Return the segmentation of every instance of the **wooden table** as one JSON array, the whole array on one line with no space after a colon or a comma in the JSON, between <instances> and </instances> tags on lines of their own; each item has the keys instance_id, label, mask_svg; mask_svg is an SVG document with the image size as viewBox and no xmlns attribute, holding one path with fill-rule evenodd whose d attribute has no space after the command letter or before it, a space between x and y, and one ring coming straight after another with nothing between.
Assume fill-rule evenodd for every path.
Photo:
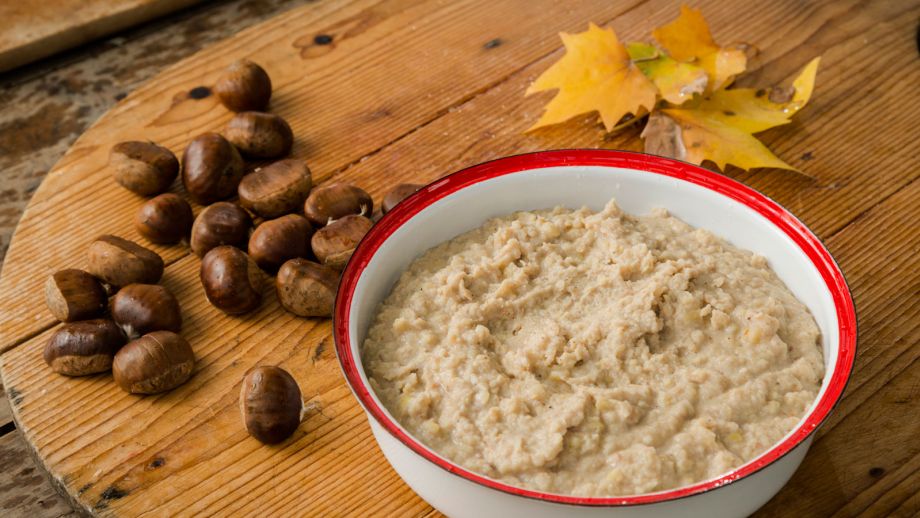
<instances>
[{"instance_id":1,"label":"wooden table","mask_svg":"<svg viewBox=\"0 0 920 518\"><path fill-rule=\"evenodd\" d=\"M814 55L823 55L815 97L793 124L761 134L762 140L781 157L814 178L773 170L726 173L764 192L792 210L823 238L848 277L859 311L860 339L856 369L843 401L820 432L803 465L784 490L760 511L760 515L913 515L920 512L920 346L920 223L917 143L920 108L912 101L920 76L916 39L919 2L781 1L755 9L741 3L715 1L699 2L719 41L748 41L762 50L741 84L771 84L789 78ZM674 17L678 9L669 2L637 0L619 3L599 0L566 3L565 8L520 1L507 17L489 17L468 23L488 2L418 2L384 0L377 2L319 2L301 8L300 17L324 13L317 21L345 19L331 29L351 30L353 45L372 46L379 37L380 53L402 44L416 50L419 61L448 60L453 66L450 77L434 77L419 91L406 91L400 78L364 86L375 107L358 120L318 120L324 127L344 127L361 133L322 134L323 148L303 150L318 179L341 178L363 183L377 196L396 181L428 179L482 160L529 150L569 147L642 148L635 129L606 138L597 127L576 123L530 135L521 134L537 115L544 98L522 98L527 84L561 54L556 30L579 31L590 21L612 25L624 39L646 38L649 29ZM300 2L234 2L200 7L139 31L136 35L93 46L4 77L0 121L0 225L3 242L44 173L92 119L163 66L254 21ZM6 406L0 411L0 514L58 516L70 512L65 501L55 496L14 431ZM370 477L392 513L423 515L433 512L398 480L374 448L366 448L370 433L362 419L348 419L357 429L356 439L340 446L345 470L353 470L354 481ZM382 511L365 500L344 498L340 488L329 488L328 501L316 503L339 514L370 514ZM43 329L26 326L18 337L3 345L5 357ZM436 33L458 42L477 42L455 47L424 46ZM531 18L526 32L512 21L516 12ZM354 417L354 401L343 400L350 410L332 415ZM377 24L388 31L366 29ZM11 393L15 405L21 394Z\"/></svg>"}]
</instances>

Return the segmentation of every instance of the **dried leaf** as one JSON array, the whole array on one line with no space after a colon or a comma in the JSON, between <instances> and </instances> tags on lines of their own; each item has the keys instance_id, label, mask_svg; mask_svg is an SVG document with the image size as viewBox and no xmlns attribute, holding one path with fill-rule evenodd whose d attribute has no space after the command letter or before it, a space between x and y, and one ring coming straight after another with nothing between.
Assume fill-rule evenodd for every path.
<instances>
[{"instance_id":1,"label":"dried leaf","mask_svg":"<svg viewBox=\"0 0 920 518\"><path fill-rule=\"evenodd\" d=\"M673 119L658 112L652 112L647 123L640 136L645 140L644 152L662 156L682 159L686 159L686 151L683 142L680 128Z\"/></svg>"},{"instance_id":2,"label":"dried leaf","mask_svg":"<svg viewBox=\"0 0 920 518\"><path fill-rule=\"evenodd\" d=\"M646 150L675 150L670 156L698 164L709 159L723 169L729 163L745 169L768 167L797 170L772 154L753 134L789 122L790 117L806 104L812 94L819 57L806 66L793 83L794 92L787 103L775 103L763 92L747 88L743 89L719 90L705 97L699 97L680 107L662 109L654 127L647 127L643 135L646 139ZM675 132L679 134L684 149L667 144Z\"/></svg>"},{"instance_id":3,"label":"dried leaf","mask_svg":"<svg viewBox=\"0 0 920 518\"><path fill-rule=\"evenodd\" d=\"M629 54L636 66L655 84L662 98L673 104L678 105L692 98L694 94L703 92L708 82L707 74L702 68L694 64L679 62L669 57L650 44L637 42L626 44Z\"/></svg>"},{"instance_id":4,"label":"dried leaf","mask_svg":"<svg viewBox=\"0 0 920 518\"><path fill-rule=\"evenodd\" d=\"M547 105L544 113L538 122L527 131L566 121L575 116L595 111L599 113L602 121L608 131L612 130L624 115L631 113L637 115L654 108L656 97L656 86L633 64L626 49L611 29L602 29L592 23L586 32L575 34L560 33L567 53L561 59L540 75L527 91L527 95L542 91L555 89L559 91Z\"/></svg>"},{"instance_id":5,"label":"dried leaf","mask_svg":"<svg viewBox=\"0 0 920 518\"><path fill-rule=\"evenodd\" d=\"M653 36L670 55L674 59L685 62L692 62L705 70L709 79L706 91L714 91L730 83L734 76L745 70L747 58L741 49L723 48L718 46L713 39L707 23L699 10L682 5L680 15L676 20L653 31Z\"/></svg>"}]
</instances>

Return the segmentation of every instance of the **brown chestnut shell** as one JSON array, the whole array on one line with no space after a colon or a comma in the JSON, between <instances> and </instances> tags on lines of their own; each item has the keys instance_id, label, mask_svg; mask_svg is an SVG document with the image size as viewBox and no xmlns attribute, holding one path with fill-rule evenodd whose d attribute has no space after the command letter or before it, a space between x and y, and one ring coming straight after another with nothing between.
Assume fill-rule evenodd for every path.
<instances>
[{"instance_id":1,"label":"brown chestnut shell","mask_svg":"<svg viewBox=\"0 0 920 518\"><path fill-rule=\"evenodd\" d=\"M279 270L275 282L276 291L280 304L288 311L298 316L311 317L331 317L333 309L339 280L339 272L317 263L305 259L297 258L285 262Z\"/></svg>"},{"instance_id":2,"label":"brown chestnut shell","mask_svg":"<svg viewBox=\"0 0 920 518\"><path fill-rule=\"evenodd\" d=\"M300 210L312 187L312 176L309 168L303 160L293 159L287 159L272 163L245 176L239 184L238 190L240 205L264 218L274 218Z\"/></svg>"},{"instance_id":3,"label":"brown chestnut shell","mask_svg":"<svg viewBox=\"0 0 920 518\"><path fill-rule=\"evenodd\" d=\"M161 244L173 244L188 238L194 218L190 204L178 195L173 193L163 193L149 200L142 205L136 214L134 225L135 229L141 236L154 243Z\"/></svg>"},{"instance_id":4,"label":"brown chestnut shell","mask_svg":"<svg viewBox=\"0 0 920 518\"><path fill-rule=\"evenodd\" d=\"M349 215L335 221L317 231L311 238L311 247L316 257L321 264L337 270L342 270L364 236L372 228L373 223L369 218L358 215Z\"/></svg>"},{"instance_id":5,"label":"brown chestnut shell","mask_svg":"<svg viewBox=\"0 0 920 518\"><path fill-rule=\"evenodd\" d=\"M287 260L299 257L308 257L310 253L310 239L313 234L313 228L303 215L289 214L279 218L266 221L259 225L252 234L249 241L248 250L250 256L260 268L273 273Z\"/></svg>"},{"instance_id":6,"label":"brown chestnut shell","mask_svg":"<svg viewBox=\"0 0 920 518\"><path fill-rule=\"evenodd\" d=\"M194 353L189 343L179 335L170 331L154 331L130 342L118 351L112 363L113 376L118 386L127 392L137 394L153 394L167 391L180 385L190 378L194 369L195 361Z\"/></svg>"},{"instance_id":7,"label":"brown chestnut shell","mask_svg":"<svg viewBox=\"0 0 920 518\"><path fill-rule=\"evenodd\" d=\"M240 408L244 425L251 436L266 444L277 444L290 437L299 426L302 418L303 408L302 395L296 380L285 370L275 366L258 366L248 371L243 380L240 396Z\"/></svg>"},{"instance_id":8,"label":"brown chestnut shell","mask_svg":"<svg viewBox=\"0 0 920 518\"><path fill-rule=\"evenodd\" d=\"M219 134L209 132L198 136L189 143L184 152L182 159L182 178L186 191L195 202L206 205L235 195L239 184L244 174L244 163L238 151L229 141Z\"/></svg>"},{"instance_id":9,"label":"brown chestnut shell","mask_svg":"<svg viewBox=\"0 0 920 518\"><path fill-rule=\"evenodd\" d=\"M254 261L239 249L231 246L220 246L209 251L202 260L200 271L200 278L206 295L210 303L225 313L233 315L245 313L253 310L261 304L261 290L263 282L263 275Z\"/></svg>"},{"instance_id":10,"label":"brown chestnut shell","mask_svg":"<svg viewBox=\"0 0 920 518\"><path fill-rule=\"evenodd\" d=\"M182 325L182 318L179 303L173 294L165 287L153 284L131 284L121 288L112 299L110 306L112 318L125 332L131 339L154 331L163 330L179 332Z\"/></svg>"},{"instance_id":11,"label":"brown chestnut shell","mask_svg":"<svg viewBox=\"0 0 920 518\"><path fill-rule=\"evenodd\" d=\"M111 150L109 158L109 165L112 169L115 180L123 187L142 196L148 196L160 193L168 189L179 173L179 163L174 154L168 149L152 142L128 141L116 144Z\"/></svg>"},{"instance_id":12,"label":"brown chestnut shell","mask_svg":"<svg viewBox=\"0 0 920 518\"><path fill-rule=\"evenodd\" d=\"M63 322L69 322L93 318L101 315L105 310L107 299L106 291L99 281L92 275L82 270L76 269L64 269L49 276L44 288L46 303L53 316Z\"/></svg>"},{"instance_id":13,"label":"brown chestnut shell","mask_svg":"<svg viewBox=\"0 0 920 518\"><path fill-rule=\"evenodd\" d=\"M213 248L224 245L234 246L241 249L246 249L249 238L249 234L253 222L249 213L236 204L229 202L218 202L203 209L193 223L190 241L190 246L194 254L202 257Z\"/></svg>"},{"instance_id":14,"label":"brown chestnut shell","mask_svg":"<svg viewBox=\"0 0 920 518\"><path fill-rule=\"evenodd\" d=\"M313 189L304 204L304 213L311 223L318 227L322 227L333 221L349 215L356 214L366 216L371 216L373 212L373 201L370 195L362 189L350 184L337 182L317 187Z\"/></svg>"},{"instance_id":15,"label":"brown chestnut shell","mask_svg":"<svg viewBox=\"0 0 920 518\"><path fill-rule=\"evenodd\" d=\"M225 127L223 133L227 140L233 144L246 157L271 159L286 156L291 150L293 143L293 132L288 123L278 115L253 111L249 111L236 114Z\"/></svg>"},{"instance_id":16,"label":"brown chestnut shell","mask_svg":"<svg viewBox=\"0 0 920 518\"><path fill-rule=\"evenodd\" d=\"M215 92L219 100L225 107L234 112L251 111L262 111L268 106L272 92L272 84L269 76L263 68L257 64L246 59L240 59L230 64L221 75L215 85Z\"/></svg>"},{"instance_id":17,"label":"brown chestnut shell","mask_svg":"<svg viewBox=\"0 0 920 518\"><path fill-rule=\"evenodd\" d=\"M115 353L126 343L127 339L123 332L113 321L106 319L95 319L64 324L53 333L46 344L43 353L44 361L57 373L70 376L80 376L104 372L111 369Z\"/></svg>"},{"instance_id":18,"label":"brown chestnut shell","mask_svg":"<svg viewBox=\"0 0 920 518\"><path fill-rule=\"evenodd\" d=\"M114 286L124 286L134 283L154 284L161 279L164 269L164 262L158 254L131 241L112 235L104 235L99 237L89 245L87 271L104 282Z\"/></svg>"},{"instance_id":19,"label":"brown chestnut shell","mask_svg":"<svg viewBox=\"0 0 920 518\"><path fill-rule=\"evenodd\" d=\"M420 184L404 183L398 185L386 194L381 203L381 210L384 215L399 203L417 191L425 185Z\"/></svg>"}]
</instances>

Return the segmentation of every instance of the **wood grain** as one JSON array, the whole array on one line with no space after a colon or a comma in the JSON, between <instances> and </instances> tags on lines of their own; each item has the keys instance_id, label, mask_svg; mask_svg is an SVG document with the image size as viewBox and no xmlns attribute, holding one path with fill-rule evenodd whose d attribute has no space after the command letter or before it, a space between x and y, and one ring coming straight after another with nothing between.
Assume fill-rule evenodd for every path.
<instances>
[{"instance_id":1,"label":"wood grain","mask_svg":"<svg viewBox=\"0 0 920 518\"><path fill-rule=\"evenodd\" d=\"M16 487L21 490L7 498L0 498L0 514L10 517L29 516L33 518L57 518L72 513L71 506L47 484L44 474L34 464L24 465L18 460L30 457L28 447L22 437L14 434L8 434L0 437L0 488Z\"/></svg>"},{"instance_id":2,"label":"wood grain","mask_svg":"<svg viewBox=\"0 0 920 518\"><path fill-rule=\"evenodd\" d=\"M1 381L0 384L0 428L8 428L12 423L12 415L9 400L6 396L6 393Z\"/></svg>"},{"instance_id":3,"label":"wood grain","mask_svg":"<svg viewBox=\"0 0 920 518\"><path fill-rule=\"evenodd\" d=\"M39 2L19 2L9 1L0 3L0 19L4 20L0 33L0 72L52 55L60 51L115 32L133 25L191 5L201 0L43 0Z\"/></svg>"},{"instance_id":4,"label":"wood grain","mask_svg":"<svg viewBox=\"0 0 920 518\"><path fill-rule=\"evenodd\" d=\"M197 282L198 261L182 247L157 248L170 262L163 282L178 296L187 320L183 331L200 358L193 379L166 395L140 398L119 392L108 375L71 380L49 374L39 354L53 324L37 296L43 276L60 267L79 265L85 244L100 232L133 236L128 223L140 200L113 186L105 167L106 150L116 139L153 138L177 152L194 133L219 128L229 117L210 97L192 99L190 89L211 84L220 67L243 54L265 64L279 88L271 109L289 119L299 137L293 153L308 160L317 180L350 179L369 189L376 198L397 182L430 180L471 163L527 150L568 147L639 148L636 128L606 138L596 124L578 121L525 136L521 131L535 120L546 97L523 98L526 85L560 55L557 30L581 30L587 20L610 23L624 39L644 38L651 28L676 16L671 2L639 1L621 4L587 0L568 4L521 2L428 2L354 0L346 3L314 3L240 34L168 70L132 94L84 134L49 175L26 211L0 278L0 366L20 429L55 481L80 508L103 515L140 514L300 515L428 515L433 512L396 477L371 439L365 419L338 373L327 322L299 319L280 311L268 285L264 307L243 318L226 317L207 304ZM749 40L762 49L747 83L770 84L790 78L815 54L823 55L816 97L792 125L763 133L763 140L782 157L814 178L772 170L729 173L785 204L823 237L847 274L858 305L861 340L856 372L845 397L792 482L760 514L768 516L799 510L801 515L908 514L917 507L916 480L920 431L902 416L916 415L920 310L917 217L920 191L912 144L917 110L900 102L920 78L913 37L920 5L909 2L777 2L750 10L722 0L700 4L720 41ZM236 400L243 372L258 363L279 364L290 370L323 411L310 416L293 438L277 447L265 447L248 438L239 422ZM333 45L316 45L314 35L331 34ZM53 249L44 239L56 235Z\"/></svg>"},{"instance_id":5,"label":"wood grain","mask_svg":"<svg viewBox=\"0 0 920 518\"><path fill-rule=\"evenodd\" d=\"M879 205L827 241L827 245L847 275L857 307L860 333L855 368L843 400L821 429L802 466L783 491L761 510L762 516L781 516L791 508L800 509L803 515L827 516L831 515L852 516L866 511L883 495L892 490L895 497L906 499L912 492L894 489L914 475L920 461L920 420L905 417L920 415L920 347L920 256L909 251L920 249L920 235L917 231L915 207L920 191L919 179ZM884 516L894 509L875 504L876 510L869 514ZM880 274L879 264L888 272L896 271L897 275ZM893 312L890 301L901 301ZM836 477L828 477L832 473L841 473Z\"/></svg>"},{"instance_id":6,"label":"wood grain","mask_svg":"<svg viewBox=\"0 0 920 518\"><path fill-rule=\"evenodd\" d=\"M42 279L62 267L80 267L86 245L103 231L132 238L131 220L141 200L114 184L106 167L109 147L120 140L151 139L178 153L198 133L219 128L231 117L212 96L196 100L187 93L198 86L211 84L224 66L244 54L265 65L276 87L271 110L288 118L297 136L293 154L307 159L317 181L324 179L424 123L506 76L512 68L545 55L558 46L557 31L578 29L584 19L607 20L631 6L585 0L570 3L556 15L544 20L521 16L526 7L550 13L555 2L507 2L480 4L472 0L444 4L437 2L355 0L347 3L310 5L244 32L170 69L131 94L84 134L47 176L27 208L13 238L0 279L0 312L7 322L0 330L0 352L54 323L43 307L40 291ZM182 248L154 247L170 263L188 252ZM333 36L334 45L315 46L312 39L317 32ZM499 33L510 42L488 50L482 46ZM58 237L50 250L39 237L51 233ZM469 26L487 32L482 37L469 37ZM60 211L62 200L80 200ZM392 70L402 70L400 81L393 81ZM41 265L24 258L42 257ZM427 66L414 64L424 55Z\"/></svg>"}]
</instances>

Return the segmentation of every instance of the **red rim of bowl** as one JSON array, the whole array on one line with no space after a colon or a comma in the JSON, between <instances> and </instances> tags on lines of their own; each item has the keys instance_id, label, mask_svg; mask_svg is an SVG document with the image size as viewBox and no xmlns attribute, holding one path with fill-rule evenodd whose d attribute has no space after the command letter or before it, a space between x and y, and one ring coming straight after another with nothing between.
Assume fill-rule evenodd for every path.
<instances>
[{"instance_id":1,"label":"red rim of bowl","mask_svg":"<svg viewBox=\"0 0 920 518\"><path fill-rule=\"evenodd\" d=\"M854 363L857 336L855 308L843 274L823 244L807 227L787 210L764 195L730 178L685 162L639 153L605 150L558 150L516 155L476 165L444 177L421 189L390 211L369 232L356 250L343 273L334 309L334 332L337 357L350 388L362 406L387 431L414 452L448 472L478 484L514 495L557 503L592 506L626 506L656 503L690 496L718 488L753 474L782 457L806 439L824 421L843 393ZM508 174L558 166L603 166L630 169L672 177L698 185L726 196L756 211L789 236L810 259L821 275L832 296L837 316L839 333L838 356L828 388L807 418L783 441L755 459L720 477L691 485L661 492L620 497L579 497L540 492L512 486L469 471L441 457L402 430L371 397L370 390L364 383L351 353L348 325L353 293L362 273L382 243L410 218L437 201L470 185Z\"/></svg>"}]
</instances>

